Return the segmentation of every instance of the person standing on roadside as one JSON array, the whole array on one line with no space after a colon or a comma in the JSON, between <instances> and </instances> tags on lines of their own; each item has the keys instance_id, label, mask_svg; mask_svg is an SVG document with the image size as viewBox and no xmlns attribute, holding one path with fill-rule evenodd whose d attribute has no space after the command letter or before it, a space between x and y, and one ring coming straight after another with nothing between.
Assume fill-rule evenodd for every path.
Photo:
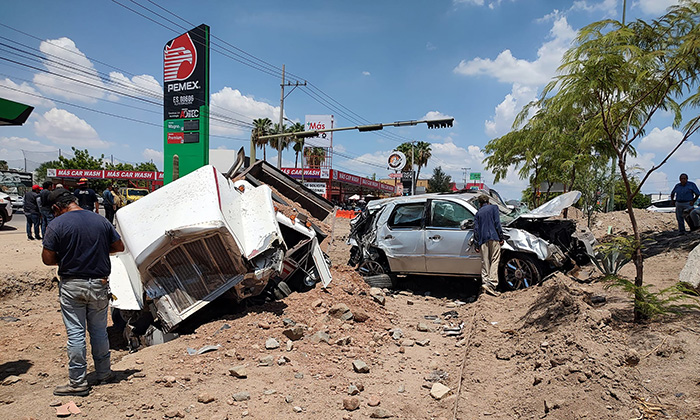
<instances>
[{"instance_id":1,"label":"person standing on roadside","mask_svg":"<svg viewBox=\"0 0 700 420\"><path fill-rule=\"evenodd\" d=\"M41 216L41 228L42 236L45 236L46 227L51 220L53 220L53 214L51 210L51 207L48 203L48 198L51 192L54 188L52 181L45 181L42 185L43 188L39 194L39 198L40 204L39 208Z\"/></svg>"},{"instance_id":2,"label":"person standing on roadside","mask_svg":"<svg viewBox=\"0 0 700 420\"><path fill-rule=\"evenodd\" d=\"M88 187L88 182L86 178L81 178L77 184L78 188L74 192L75 197L78 198L78 203L81 208L85 210L93 211L93 208L95 213L99 213L99 204L98 200L97 195L94 190Z\"/></svg>"},{"instance_id":3,"label":"person standing on roadside","mask_svg":"<svg viewBox=\"0 0 700 420\"><path fill-rule=\"evenodd\" d=\"M113 189L112 185L108 185L103 192L102 196L103 198L103 206L105 210L105 216L108 221L113 225L114 219L114 214L116 210L114 199Z\"/></svg>"},{"instance_id":4,"label":"person standing on roadside","mask_svg":"<svg viewBox=\"0 0 700 420\"><path fill-rule=\"evenodd\" d=\"M41 218L37 199L41 188L37 185L33 185L32 190L28 190L25 194L23 200L23 211L27 220L26 225L26 231L28 240L32 240L37 239L41 240L42 236L40 232L40 228ZM32 226L34 229L34 235L32 235Z\"/></svg>"},{"instance_id":5,"label":"person standing on roadside","mask_svg":"<svg viewBox=\"0 0 700 420\"><path fill-rule=\"evenodd\" d=\"M86 351L86 328L89 333L93 360L99 384L111 381L114 376L111 370L109 344L107 332L107 314L111 293L108 280L111 270L109 254L124 251L124 246L119 235L111 224L104 218L90 211L86 211L78 205L78 199L66 189L59 188L50 193L48 202L52 207L55 218L47 228L42 251L42 260L45 265L57 265L59 277L59 301L68 339L67 343L69 383L54 389L54 396L87 396L90 391L86 376L87 370Z\"/></svg>"},{"instance_id":6,"label":"person standing on roadside","mask_svg":"<svg viewBox=\"0 0 700 420\"><path fill-rule=\"evenodd\" d=\"M686 232L685 228L684 211L692 208L695 201L700 195L698 188L695 183L688 181L688 174L682 173L679 178L680 182L676 184L671 193L670 197L675 207L676 218L678 223L679 231L682 235Z\"/></svg>"},{"instance_id":7,"label":"person standing on roadside","mask_svg":"<svg viewBox=\"0 0 700 420\"><path fill-rule=\"evenodd\" d=\"M483 194L478 197L479 209L475 215L474 224L474 237L477 246L476 250L481 253L482 265L481 264L482 292L494 296L499 296L500 292L497 291L498 283L498 268L500 260L501 249L504 239L498 207L489 203L489 195Z\"/></svg>"}]
</instances>

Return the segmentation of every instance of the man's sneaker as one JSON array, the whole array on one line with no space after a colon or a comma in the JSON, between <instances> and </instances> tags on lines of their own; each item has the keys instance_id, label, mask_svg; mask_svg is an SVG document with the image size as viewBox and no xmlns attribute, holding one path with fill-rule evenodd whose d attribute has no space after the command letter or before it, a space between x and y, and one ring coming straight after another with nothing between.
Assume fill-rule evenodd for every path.
<instances>
[{"instance_id":1,"label":"man's sneaker","mask_svg":"<svg viewBox=\"0 0 700 420\"><path fill-rule=\"evenodd\" d=\"M53 394L57 396L87 396L90 391L88 385L75 385L67 384L69 385L64 385L56 387Z\"/></svg>"},{"instance_id":2,"label":"man's sneaker","mask_svg":"<svg viewBox=\"0 0 700 420\"><path fill-rule=\"evenodd\" d=\"M500 296L501 293L494 289L490 286L486 285L482 285L482 293L485 293L492 296L496 297Z\"/></svg>"}]
</instances>

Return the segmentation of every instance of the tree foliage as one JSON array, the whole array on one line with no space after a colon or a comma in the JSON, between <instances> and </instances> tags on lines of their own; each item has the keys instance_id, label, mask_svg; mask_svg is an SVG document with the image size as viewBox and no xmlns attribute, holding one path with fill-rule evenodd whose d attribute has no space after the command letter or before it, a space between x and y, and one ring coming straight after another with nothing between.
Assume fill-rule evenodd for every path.
<instances>
[{"instance_id":1,"label":"tree foliage","mask_svg":"<svg viewBox=\"0 0 700 420\"><path fill-rule=\"evenodd\" d=\"M596 145L599 153L612 153L617 159L625 194L625 202L637 245L632 258L636 268L635 285L635 320L640 321L645 315L638 309L643 307L643 261L640 234L633 209L633 201L650 175L666 163L687 139L700 128L700 117L696 112L686 119L683 112L700 105L699 77L700 73L700 3L686 0L670 8L665 15L650 22L639 20L626 25L614 20L605 20L590 24L580 31L573 47L565 53L559 76L544 89L543 96L551 113L567 112L571 109L580 109L584 116L579 131L581 143ZM643 137L652 118L659 112L668 112L674 117L673 126L681 132L680 139L674 147L670 148L660 162L649 169L635 186L628 165L628 160L634 153L634 144Z\"/></svg>"},{"instance_id":2,"label":"tree foliage","mask_svg":"<svg viewBox=\"0 0 700 420\"><path fill-rule=\"evenodd\" d=\"M451 176L446 174L442 169L440 165L439 167L434 168L432 176L428 181L428 186L427 191L432 193L437 192L446 192L450 191L450 185L452 181Z\"/></svg>"}]
</instances>

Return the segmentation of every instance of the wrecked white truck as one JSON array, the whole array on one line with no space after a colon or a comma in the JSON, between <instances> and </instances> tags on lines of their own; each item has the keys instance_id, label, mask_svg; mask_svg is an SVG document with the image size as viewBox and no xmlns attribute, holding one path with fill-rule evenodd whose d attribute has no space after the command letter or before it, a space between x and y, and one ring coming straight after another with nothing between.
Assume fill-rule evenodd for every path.
<instances>
[{"instance_id":1,"label":"wrecked white truck","mask_svg":"<svg viewBox=\"0 0 700 420\"><path fill-rule=\"evenodd\" d=\"M365 211L352 220L348 242L351 246L349 265L356 268L370 285L390 288L398 275L456 276L478 278L481 273L481 255L477 252L473 238L473 220L478 208L477 200L482 191L471 192L427 194L371 201ZM517 215L495 195L491 194L491 202L499 207L505 239L499 267L500 288L507 290L525 288L538 283L548 273L557 269L565 270L589 261L596 240L588 229L578 229L572 220L556 218L563 210L578 201L581 192L573 191L562 195L527 213Z\"/></svg>"},{"instance_id":2,"label":"wrecked white truck","mask_svg":"<svg viewBox=\"0 0 700 420\"><path fill-rule=\"evenodd\" d=\"M112 267L110 284L114 298L112 306L127 323L137 324L145 315L151 331L156 328L160 334L175 330L182 322L209 303L223 295L237 302L249 297L265 294L281 298L296 290L322 283L325 288L331 280L328 263L319 245L324 236L311 222L308 214L286 207L286 214L279 209L289 202L276 190L244 173L235 177L218 172L213 166L205 166L120 209L116 214L116 224L125 246L125 251L111 257ZM303 188L280 172L274 179L288 184L293 192ZM322 211L315 211L320 218L330 213L330 204L321 203ZM143 329L133 334L144 334Z\"/></svg>"}]
</instances>

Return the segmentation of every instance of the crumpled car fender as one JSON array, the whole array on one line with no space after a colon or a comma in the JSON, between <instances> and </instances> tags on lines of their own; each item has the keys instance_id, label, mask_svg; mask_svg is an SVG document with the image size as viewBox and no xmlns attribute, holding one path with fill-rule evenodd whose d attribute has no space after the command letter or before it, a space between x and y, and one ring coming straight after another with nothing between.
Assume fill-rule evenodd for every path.
<instances>
[{"instance_id":1,"label":"crumpled car fender","mask_svg":"<svg viewBox=\"0 0 700 420\"><path fill-rule=\"evenodd\" d=\"M559 247L544 240L524 230L512 228L503 228L505 239L502 249L518 252L524 252L536 255L539 260L551 262L557 266L562 266L566 259L565 255Z\"/></svg>"}]
</instances>

